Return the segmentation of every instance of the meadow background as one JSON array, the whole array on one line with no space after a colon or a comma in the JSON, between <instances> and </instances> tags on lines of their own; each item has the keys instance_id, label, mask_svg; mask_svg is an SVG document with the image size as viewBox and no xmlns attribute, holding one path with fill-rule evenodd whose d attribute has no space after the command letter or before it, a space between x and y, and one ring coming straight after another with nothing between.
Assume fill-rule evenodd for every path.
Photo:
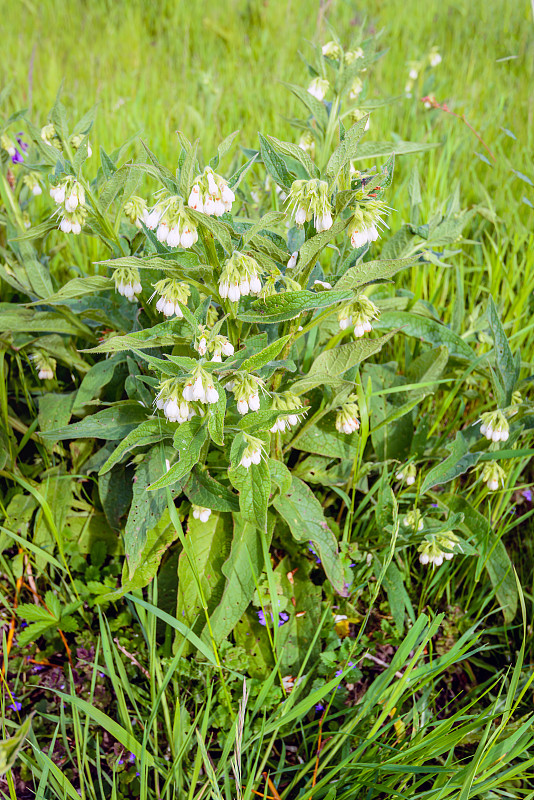
<instances>
[{"instance_id":1,"label":"meadow background","mask_svg":"<svg viewBox=\"0 0 534 800\"><path fill-rule=\"evenodd\" d=\"M0 87L10 85L7 113L26 107L36 126L44 125L59 88L72 120L78 119L96 102L99 110L90 139L94 154L85 167L88 178L97 173L99 145L108 152L139 135L172 170L181 150L176 130L182 131L191 139L198 138L207 161L222 138L238 128L241 147L256 147L258 129L295 143L299 137L286 121L297 114L297 102L279 81L305 84L306 41L328 42L330 24L342 41L351 41L353 29L362 27L365 35L381 33L381 48L389 52L374 65L368 98L398 98L372 113L370 138L375 141L394 139L441 143L440 148L398 160L387 202L394 209L388 221L393 232L410 219L409 180L415 165L421 181L421 220L433 215L458 186L463 206L482 205L486 211L473 217L452 269L429 264L397 275L396 286L432 303L445 323L465 338L484 343L488 297L493 296L513 351L521 347L524 368L530 366L533 351L534 223L534 10L529 0L383 0L315 2L308 0L220 0L216 2L84 2L80 0L8 3L0 0ZM534 546L531 499L525 494L533 482L532 465L525 459L512 468L511 488L499 493L488 512L514 563L524 593L527 622L531 623L534 592ZM150 701L161 691L168 662L156 652L156 622L145 616L151 640L137 640L137 665L126 655L124 668L112 678L112 695L126 718L132 689L141 672L150 682ZM486 612L485 584L421 575L410 585L414 597L464 609L469 622L480 621ZM495 622L491 642L495 652L485 656L484 669L497 675L512 665L523 637L519 613L511 627ZM433 424L447 436L462 424L462 413L444 391L435 399ZM424 59L434 46L443 58L433 70L426 70L408 98L404 95L410 62ZM90 273L102 249L72 241L64 261ZM79 773L89 735L85 716L73 711ZM450 641L460 650L479 635L463 630L451 611ZM527 665L510 690L528 686L534 643L530 626L524 652ZM429 94L469 122L483 141L461 120L442 111L426 109L420 99ZM475 386L465 384L465 410L474 421L481 400ZM529 760L516 786L510 774L510 796L521 796L533 774ZM38 797L60 797L57 773L52 794L45 790L47 767L42 760ZM193 780L184 780L193 795L202 759L196 754ZM392 347L399 362L404 359L405 341L399 336ZM436 746L412 757L425 763L440 747ZM167 785L146 797L174 797ZM181 676L173 677L168 689L178 696ZM2 797L19 797L13 780ZM310 745L308 768L313 771L315 751ZM461 695L462 686L452 683L451 697ZM479 796L470 787L468 777L464 797ZM200 722L204 737L208 728L207 712ZM312 721L309 740L315 742L316 722ZM467 725L458 740L469 741ZM491 781L483 797L493 798ZM494 695L496 719L502 709ZM101 797L86 786L87 797ZM524 512L525 518L519 526L514 520ZM176 733L165 711L165 724ZM514 732L524 719L518 714ZM131 147L142 155L139 142ZM379 763L383 753L373 753Z\"/></svg>"}]
</instances>

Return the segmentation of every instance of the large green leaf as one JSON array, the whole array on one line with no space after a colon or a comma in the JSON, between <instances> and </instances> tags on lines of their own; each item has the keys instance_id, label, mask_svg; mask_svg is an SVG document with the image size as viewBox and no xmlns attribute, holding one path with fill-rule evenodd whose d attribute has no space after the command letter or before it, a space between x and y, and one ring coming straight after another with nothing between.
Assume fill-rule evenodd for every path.
<instances>
[{"instance_id":1,"label":"large green leaf","mask_svg":"<svg viewBox=\"0 0 534 800\"><path fill-rule=\"evenodd\" d=\"M490 295L488 306L488 317L494 340L496 366L500 380L501 398L499 398L499 404L504 407L510 404L513 392L519 376L519 365L513 357L509 343L500 320L492 297Z\"/></svg>"},{"instance_id":2,"label":"large green leaf","mask_svg":"<svg viewBox=\"0 0 534 800\"><path fill-rule=\"evenodd\" d=\"M4 775L8 770L12 768L16 760L17 755L23 746L26 739L30 731L33 715L30 715L18 729L14 735L9 738L0 741L0 775Z\"/></svg>"},{"instance_id":3,"label":"large green leaf","mask_svg":"<svg viewBox=\"0 0 534 800\"><path fill-rule=\"evenodd\" d=\"M105 353L139 349L145 349L175 344L177 338L185 338L188 324L182 319L171 319L140 331L128 334L110 337L97 346L84 352Z\"/></svg>"},{"instance_id":4,"label":"large green leaf","mask_svg":"<svg viewBox=\"0 0 534 800\"><path fill-rule=\"evenodd\" d=\"M207 430L200 417L197 416L179 426L175 433L174 440L174 448L179 451L179 461L171 466L166 472L160 473L160 477L148 486L149 491L157 490L173 484L183 479L199 461L200 451L207 437Z\"/></svg>"},{"instance_id":5,"label":"large green leaf","mask_svg":"<svg viewBox=\"0 0 534 800\"><path fill-rule=\"evenodd\" d=\"M339 555L336 538L329 527L320 503L317 499L308 485L294 476L289 490L285 495L275 498L274 506L287 523L295 539L299 542L311 541L321 560L322 565L329 580L336 592L343 596L347 596L348 592L344 582L344 571Z\"/></svg>"},{"instance_id":6,"label":"large green leaf","mask_svg":"<svg viewBox=\"0 0 534 800\"><path fill-rule=\"evenodd\" d=\"M43 432L41 437L55 441L80 438L97 438L115 440L125 437L147 417L147 409L135 402L124 401L87 417L80 422L71 424L59 429Z\"/></svg>"},{"instance_id":7,"label":"large green leaf","mask_svg":"<svg viewBox=\"0 0 534 800\"><path fill-rule=\"evenodd\" d=\"M184 492L190 501L194 504L220 512L235 512L239 510L239 501L238 496L233 493L226 487L211 477L208 472L195 467L192 471L184 487Z\"/></svg>"},{"instance_id":8,"label":"large green leaf","mask_svg":"<svg viewBox=\"0 0 534 800\"><path fill-rule=\"evenodd\" d=\"M114 450L100 470L98 475L103 475L107 472L117 463L122 460L123 456L135 448L148 445L167 438L173 438L177 426L160 418L155 418L143 422L126 436Z\"/></svg>"},{"instance_id":9,"label":"large green leaf","mask_svg":"<svg viewBox=\"0 0 534 800\"><path fill-rule=\"evenodd\" d=\"M114 287L114 283L111 279L104 276L96 275L94 276L87 276L80 278L75 278L69 281L56 292L46 297L46 304L60 304L66 301L86 295L101 291L108 290ZM37 301L32 305L41 304L44 301Z\"/></svg>"},{"instance_id":10,"label":"large green leaf","mask_svg":"<svg viewBox=\"0 0 534 800\"><path fill-rule=\"evenodd\" d=\"M470 346L459 336L450 329L436 320L409 312L382 312L380 319L375 324L376 328L386 329L393 328L398 329L403 333L436 346L445 345L453 356L472 362L476 359L476 355Z\"/></svg>"},{"instance_id":11,"label":"large green leaf","mask_svg":"<svg viewBox=\"0 0 534 800\"><path fill-rule=\"evenodd\" d=\"M239 501L241 513L244 519L250 523L255 525L265 533L267 521L267 510L271 487L271 478L267 461L263 456L259 464L252 464L248 469L240 465L240 455L243 450L243 445L241 435L237 435L232 445L230 460L232 465L228 471L230 481L239 494ZM268 449L268 436L265 440L266 445Z\"/></svg>"},{"instance_id":12,"label":"large green leaf","mask_svg":"<svg viewBox=\"0 0 534 800\"><path fill-rule=\"evenodd\" d=\"M373 281L382 280L387 280L401 270L413 265L418 260L414 257L409 258L391 259L363 262L347 270L334 285L336 290L357 288Z\"/></svg>"},{"instance_id":13,"label":"large green leaf","mask_svg":"<svg viewBox=\"0 0 534 800\"><path fill-rule=\"evenodd\" d=\"M334 377L339 376L348 370L381 350L384 345L397 331L393 331L384 336L374 339L362 338L336 347L329 350L323 350L311 365L308 375L321 374Z\"/></svg>"},{"instance_id":14,"label":"large green leaf","mask_svg":"<svg viewBox=\"0 0 534 800\"><path fill-rule=\"evenodd\" d=\"M468 443L461 431L458 431L455 439L450 448L450 455L442 462L431 469L426 476L420 491L422 495L434 485L440 485L446 483L463 474L476 465L481 455L481 452L470 453Z\"/></svg>"},{"instance_id":15,"label":"large green leaf","mask_svg":"<svg viewBox=\"0 0 534 800\"><path fill-rule=\"evenodd\" d=\"M287 292L271 296L262 301L253 301L253 311L239 313L238 317L241 321L268 324L272 324L296 318L305 311L321 308L326 308L332 305L351 299L354 294L350 291L335 291L313 292L306 290Z\"/></svg>"},{"instance_id":16,"label":"large green leaf","mask_svg":"<svg viewBox=\"0 0 534 800\"><path fill-rule=\"evenodd\" d=\"M396 142L365 142L359 146L356 153L352 158L355 160L359 160L372 158L387 157L393 154L398 155L410 154L427 151L441 146L441 143L420 143L412 142L398 141Z\"/></svg>"}]
</instances>

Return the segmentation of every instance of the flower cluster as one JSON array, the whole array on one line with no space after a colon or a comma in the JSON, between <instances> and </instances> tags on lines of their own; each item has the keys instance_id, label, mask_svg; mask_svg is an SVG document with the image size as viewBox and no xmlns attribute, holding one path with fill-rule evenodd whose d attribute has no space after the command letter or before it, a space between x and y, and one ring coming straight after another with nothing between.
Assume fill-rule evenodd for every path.
<instances>
[{"instance_id":1,"label":"flower cluster","mask_svg":"<svg viewBox=\"0 0 534 800\"><path fill-rule=\"evenodd\" d=\"M190 406L183 396L183 386L181 380L172 378L165 380L160 383L159 390L155 400L156 408L162 410L167 418L171 422L177 422L181 424L190 420L196 414L195 409Z\"/></svg>"},{"instance_id":2,"label":"flower cluster","mask_svg":"<svg viewBox=\"0 0 534 800\"><path fill-rule=\"evenodd\" d=\"M357 206L350 223L348 227L348 232L350 236L351 244L353 248L360 248L377 240L380 235L379 228L387 226L382 217L386 212L386 206L382 201L376 200L366 200L365 202Z\"/></svg>"},{"instance_id":3,"label":"flower cluster","mask_svg":"<svg viewBox=\"0 0 534 800\"><path fill-rule=\"evenodd\" d=\"M454 551L455 547L458 542L458 538L450 530L435 536L430 540L425 540L418 548L420 563L424 565L431 564L436 567L441 566L445 560L451 560L454 555Z\"/></svg>"},{"instance_id":4,"label":"flower cluster","mask_svg":"<svg viewBox=\"0 0 534 800\"><path fill-rule=\"evenodd\" d=\"M400 481L405 480L406 484L409 486L413 485L415 482L417 474L417 470L414 464L409 464L397 472L396 479Z\"/></svg>"},{"instance_id":5,"label":"flower cluster","mask_svg":"<svg viewBox=\"0 0 534 800\"><path fill-rule=\"evenodd\" d=\"M240 296L259 295L262 289L262 286L260 278L262 271L260 266L255 259L247 255L235 251L225 265L221 273L219 280L219 293L222 300L227 298L232 302L239 302Z\"/></svg>"},{"instance_id":6,"label":"flower cluster","mask_svg":"<svg viewBox=\"0 0 534 800\"><path fill-rule=\"evenodd\" d=\"M330 59L339 61L343 56L343 50L341 46L336 42L332 40L328 42L322 46L322 55Z\"/></svg>"},{"instance_id":7,"label":"flower cluster","mask_svg":"<svg viewBox=\"0 0 534 800\"><path fill-rule=\"evenodd\" d=\"M243 434L245 440L247 444L241 458L239 465L248 470L252 464L257 465L260 463L262 457L263 443L258 439L247 434Z\"/></svg>"},{"instance_id":8,"label":"flower cluster","mask_svg":"<svg viewBox=\"0 0 534 800\"><path fill-rule=\"evenodd\" d=\"M403 523L406 527L410 528L415 532L419 532L424 528L423 518L421 512L417 509L413 509L403 518Z\"/></svg>"},{"instance_id":9,"label":"flower cluster","mask_svg":"<svg viewBox=\"0 0 534 800\"><path fill-rule=\"evenodd\" d=\"M360 423L358 417L359 411L355 396L349 396L348 401L341 406L337 413L335 425L337 430L341 433L347 434L351 434L357 431L360 427Z\"/></svg>"},{"instance_id":10,"label":"flower cluster","mask_svg":"<svg viewBox=\"0 0 534 800\"><path fill-rule=\"evenodd\" d=\"M357 75L353 80L351 86L349 94L349 98L355 100L359 97L363 89L363 83L361 79Z\"/></svg>"},{"instance_id":11,"label":"flower cluster","mask_svg":"<svg viewBox=\"0 0 534 800\"><path fill-rule=\"evenodd\" d=\"M29 190L34 196L38 196L42 194L42 190L41 186L39 182L39 174L32 171L25 175L23 179L23 183L27 186Z\"/></svg>"},{"instance_id":12,"label":"flower cluster","mask_svg":"<svg viewBox=\"0 0 534 800\"><path fill-rule=\"evenodd\" d=\"M288 411L299 409L302 405L299 397L288 390L279 394L273 394L273 410ZM297 425L305 412L300 411L298 414L290 414L278 418L270 430L273 433L282 433Z\"/></svg>"},{"instance_id":13,"label":"flower cluster","mask_svg":"<svg viewBox=\"0 0 534 800\"><path fill-rule=\"evenodd\" d=\"M139 272L137 268L119 268L114 271L113 276L117 292L132 302L136 302L137 295L141 293L142 289Z\"/></svg>"},{"instance_id":14,"label":"flower cluster","mask_svg":"<svg viewBox=\"0 0 534 800\"><path fill-rule=\"evenodd\" d=\"M57 363L55 359L47 355L40 350L36 350L30 357L33 361L35 367L38 372L38 378L41 380L53 380Z\"/></svg>"},{"instance_id":15,"label":"flower cluster","mask_svg":"<svg viewBox=\"0 0 534 800\"><path fill-rule=\"evenodd\" d=\"M50 195L55 202L59 206L58 213L61 215L60 228L64 233L80 234L88 213L85 204L85 191L83 185L73 177L69 176L50 188Z\"/></svg>"},{"instance_id":16,"label":"flower cluster","mask_svg":"<svg viewBox=\"0 0 534 800\"><path fill-rule=\"evenodd\" d=\"M486 412L481 415L481 420L480 433L490 441L497 442L501 441L506 442L509 437L509 425L504 414L501 410L491 412Z\"/></svg>"},{"instance_id":17,"label":"flower cluster","mask_svg":"<svg viewBox=\"0 0 534 800\"><path fill-rule=\"evenodd\" d=\"M183 313L179 304L187 305L187 301L190 295L190 289L188 284L171 278L169 279L163 279L154 284L155 293L159 294L159 298L156 304L156 309L167 317L176 316L182 319Z\"/></svg>"},{"instance_id":18,"label":"flower cluster","mask_svg":"<svg viewBox=\"0 0 534 800\"><path fill-rule=\"evenodd\" d=\"M198 367L186 383L183 390L183 397L186 402L198 401L203 404L213 404L218 402L219 398L219 391L215 388L212 376L201 367Z\"/></svg>"},{"instance_id":19,"label":"flower cluster","mask_svg":"<svg viewBox=\"0 0 534 800\"><path fill-rule=\"evenodd\" d=\"M317 232L325 231L331 228L333 223L332 210L328 194L328 183L317 179L307 180L297 180L293 182L287 201L287 208L286 212L295 222L296 226L301 226L313 218Z\"/></svg>"},{"instance_id":20,"label":"flower cluster","mask_svg":"<svg viewBox=\"0 0 534 800\"><path fill-rule=\"evenodd\" d=\"M211 515L211 509L209 508L193 505L192 508L192 514L193 518L198 520L204 523L208 521Z\"/></svg>"},{"instance_id":21,"label":"flower cluster","mask_svg":"<svg viewBox=\"0 0 534 800\"><path fill-rule=\"evenodd\" d=\"M165 194L146 217L145 226L151 230L156 230L157 239L162 243L166 243L168 247L174 248L180 246L186 249L192 247L198 240L198 234L195 222L185 209L183 200L180 196Z\"/></svg>"},{"instance_id":22,"label":"flower cluster","mask_svg":"<svg viewBox=\"0 0 534 800\"><path fill-rule=\"evenodd\" d=\"M40 134L42 140L47 144L53 147L61 153L63 150L63 143L53 124L49 123L42 128ZM77 152L85 138L86 137L82 134L73 134L69 140L69 145ZM90 144L87 141L87 156L91 158L92 152Z\"/></svg>"},{"instance_id":23,"label":"flower cluster","mask_svg":"<svg viewBox=\"0 0 534 800\"><path fill-rule=\"evenodd\" d=\"M353 333L356 338L360 338L366 333L372 331L372 321L379 317L379 310L375 304L364 294L360 294L352 303L343 305L338 312L338 320L340 329L345 330L354 325Z\"/></svg>"},{"instance_id":24,"label":"flower cluster","mask_svg":"<svg viewBox=\"0 0 534 800\"><path fill-rule=\"evenodd\" d=\"M197 176L189 196L188 205L193 209L211 216L221 216L226 212L230 212L235 198L235 194L229 186L225 179L218 175L208 166L205 169L202 175Z\"/></svg>"},{"instance_id":25,"label":"flower cluster","mask_svg":"<svg viewBox=\"0 0 534 800\"><path fill-rule=\"evenodd\" d=\"M482 471L482 480L490 491L496 491L500 485L504 487L504 483L506 476L506 472L502 467L495 462L490 462L485 465Z\"/></svg>"},{"instance_id":26,"label":"flower cluster","mask_svg":"<svg viewBox=\"0 0 534 800\"><path fill-rule=\"evenodd\" d=\"M228 357L234 354L234 347L225 336L219 334L211 338L207 338L203 331L195 344L195 348L201 356L208 356L211 361L222 363L222 356Z\"/></svg>"},{"instance_id":27,"label":"flower cluster","mask_svg":"<svg viewBox=\"0 0 534 800\"><path fill-rule=\"evenodd\" d=\"M322 101L326 95L330 87L329 81L319 77L313 79L308 87L308 92L319 101Z\"/></svg>"},{"instance_id":28,"label":"flower cluster","mask_svg":"<svg viewBox=\"0 0 534 800\"><path fill-rule=\"evenodd\" d=\"M225 387L232 391L236 400L238 412L243 416L249 411L257 412L260 407L260 398L259 393L264 385L263 381L257 376L244 372L236 372L230 384Z\"/></svg>"},{"instance_id":29,"label":"flower cluster","mask_svg":"<svg viewBox=\"0 0 534 800\"><path fill-rule=\"evenodd\" d=\"M149 214L148 213L147 204L145 200L137 196L132 196L124 206L124 211L126 216L131 223L136 225L138 229L142 229L142 223L147 224Z\"/></svg>"}]
</instances>

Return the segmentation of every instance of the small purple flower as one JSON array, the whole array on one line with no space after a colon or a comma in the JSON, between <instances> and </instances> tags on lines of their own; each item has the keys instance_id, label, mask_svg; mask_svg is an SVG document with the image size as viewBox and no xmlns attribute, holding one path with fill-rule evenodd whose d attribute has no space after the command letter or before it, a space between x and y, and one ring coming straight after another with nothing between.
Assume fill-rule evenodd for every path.
<instances>
[{"instance_id":1,"label":"small purple flower","mask_svg":"<svg viewBox=\"0 0 534 800\"><path fill-rule=\"evenodd\" d=\"M22 703L16 700L16 697L13 693L12 697L14 701L13 703L8 706L8 708L12 709L15 711L20 712L22 708Z\"/></svg>"},{"instance_id":2,"label":"small purple flower","mask_svg":"<svg viewBox=\"0 0 534 800\"><path fill-rule=\"evenodd\" d=\"M279 620L278 627L280 627L284 625L289 619L289 614L286 612L282 611L279 615Z\"/></svg>"},{"instance_id":3,"label":"small purple flower","mask_svg":"<svg viewBox=\"0 0 534 800\"><path fill-rule=\"evenodd\" d=\"M286 623L289 619L289 613L282 611L279 615L278 627L280 627ZM261 609L256 612L258 616L259 624L266 627L267 623L264 612ZM274 616L272 612L270 614L271 621L274 621Z\"/></svg>"},{"instance_id":4,"label":"small purple flower","mask_svg":"<svg viewBox=\"0 0 534 800\"><path fill-rule=\"evenodd\" d=\"M122 765L124 764L124 760L123 759L119 759L117 763L119 764L117 765Z\"/></svg>"},{"instance_id":5,"label":"small purple flower","mask_svg":"<svg viewBox=\"0 0 534 800\"><path fill-rule=\"evenodd\" d=\"M258 618L260 625L265 626L267 625L263 609L262 611L261 609L257 611Z\"/></svg>"},{"instance_id":6,"label":"small purple flower","mask_svg":"<svg viewBox=\"0 0 534 800\"><path fill-rule=\"evenodd\" d=\"M527 502L532 503L533 499L533 493L531 489L530 488L522 491L521 493L523 496L527 501Z\"/></svg>"},{"instance_id":7,"label":"small purple flower","mask_svg":"<svg viewBox=\"0 0 534 800\"><path fill-rule=\"evenodd\" d=\"M11 159L13 164L19 164L24 162L24 157L28 150L28 144L25 143L22 138L23 134L22 132L17 135L17 142L20 148L20 151L17 147L15 153Z\"/></svg>"},{"instance_id":8,"label":"small purple flower","mask_svg":"<svg viewBox=\"0 0 534 800\"><path fill-rule=\"evenodd\" d=\"M324 711L324 705L321 703L319 703L315 705L315 711L318 713Z\"/></svg>"},{"instance_id":9,"label":"small purple flower","mask_svg":"<svg viewBox=\"0 0 534 800\"><path fill-rule=\"evenodd\" d=\"M136 758L135 754L131 753L130 753L129 757L129 761L132 765L134 763Z\"/></svg>"},{"instance_id":10,"label":"small purple flower","mask_svg":"<svg viewBox=\"0 0 534 800\"><path fill-rule=\"evenodd\" d=\"M343 669L339 669L335 674L336 677L338 677L342 675L344 670ZM351 661L349 661L347 665L349 667L354 667L354 663Z\"/></svg>"}]
</instances>

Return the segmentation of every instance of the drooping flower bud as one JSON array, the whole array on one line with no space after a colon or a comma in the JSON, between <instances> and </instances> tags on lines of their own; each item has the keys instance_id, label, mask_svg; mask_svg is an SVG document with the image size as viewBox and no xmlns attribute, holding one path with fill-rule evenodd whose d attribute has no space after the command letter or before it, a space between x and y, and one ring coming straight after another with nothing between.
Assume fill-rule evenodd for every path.
<instances>
[{"instance_id":1,"label":"drooping flower bud","mask_svg":"<svg viewBox=\"0 0 534 800\"><path fill-rule=\"evenodd\" d=\"M328 183L317 179L307 180L297 180L293 182L287 201L286 212L289 219L293 218L296 225L300 226L313 218L317 233L331 228L333 223L332 212L328 190Z\"/></svg>"},{"instance_id":2,"label":"drooping flower bud","mask_svg":"<svg viewBox=\"0 0 534 800\"><path fill-rule=\"evenodd\" d=\"M353 302L342 306L338 312L338 320L340 329L345 330L354 325L353 333L355 338L359 338L372 330L372 322L379 317L379 310L375 304L364 294L360 294Z\"/></svg>"},{"instance_id":3,"label":"drooping flower bud","mask_svg":"<svg viewBox=\"0 0 534 800\"><path fill-rule=\"evenodd\" d=\"M363 200L357 207L354 212L353 217L348 227L348 232L351 239L351 244L353 248L360 248L377 240L380 234L379 229L387 226L382 217L388 212L385 205L381 200Z\"/></svg>"},{"instance_id":4,"label":"drooping flower bud","mask_svg":"<svg viewBox=\"0 0 534 800\"><path fill-rule=\"evenodd\" d=\"M410 528L415 532L419 532L423 530L424 524L422 515L419 509L413 509L403 518L403 523L406 527Z\"/></svg>"},{"instance_id":5,"label":"drooping flower bud","mask_svg":"<svg viewBox=\"0 0 534 800\"><path fill-rule=\"evenodd\" d=\"M396 479L400 481L405 480L406 484L409 486L413 485L415 482L417 474L417 470L414 464L410 463L397 472Z\"/></svg>"},{"instance_id":6,"label":"drooping flower bud","mask_svg":"<svg viewBox=\"0 0 534 800\"><path fill-rule=\"evenodd\" d=\"M35 350L30 357L33 362L38 373L39 380L52 380L55 375L55 371L57 363L55 359L51 357L47 354L40 350Z\"/></svg>"},{"instance_id":7,"label":"drooping flower bud","mask_svg":"<svg viewBox=\"0 0 534 800\"><path fill-rule=\"evenodd\" d=\"M313 79L308 87L308 92L319 101L323 101L330 87L329 81L319 77Z\"/></svg>"},{"instance_id":8,"label":"drooping flower bud","mask_svg":"<svg viewBox=\"0 0 534 800\"><path fill-rule=\"evenodd\" d=\"M239 302L240 297L252 294L257 295L261 292L262 286L260 278L262 271L260 266L256 260L249 256L235 251L225 265L221 273L219 280L219 292L221 299L227 299L233 302Z\"/></svg>"},{"instance_id":9,"label":"drooping flower bud","mask_svg":"<svg viewBox=\"0 0 534 800\"><path fill-rule=\"evenodd\" d=\"M273 402L272 408L276 410L285 411L295 411L299 409L298 413L286 414L279 417L270 429L271 433L282 433L297 425L305 415L306 411L302 410L300 398L288 390L279 394L273 394L272 398Z\"/></svg>"},{"instance_id":10,"label":"drooping flower bud","mask_svg":"<svg viewBox=\"0 0 534 800\"><path fill-rule=\"evenodd\" d=\"M232 391L236 400L238 412L243 416L250 411L257 412L260 407L260 393L264 388L264 384L263 380L256 376L243 371L239 371L234 374Z\"/></svg>"},{"instance_id":11,"label":"drooping flower bud","mask_svg":"<svg viewBox=\"0 0 534 800\"><path fill-rule=\"evenodd\" d=\"M355 396L351 395L346 403L345 402L337 412L335 425L337 430L341 433L347 434L351 434L357 431L361 425L358 417L359 411Z\"/></svg>"},{"instance_id":12,"label":"drooping flower bud","mask_svg":"<svg viewBox=\"0 0 534 800\"><path fill-rule=\"evenodd\" d=\"M156 230L157 239L162 243L166 243L168 247L174 248L180 246L187 249L193 246L198 240L198 233L195 222L184 206L183 199L179 196L165 193L146 217L145 225L151 230Z\"/></svg>"},{"instance_id":13,"label":"drooping flower bud","mask_svg":"<svg viewBox=\"0 0 534 800\"><path fill-rule=\"evenodd\" d=\"M192 508L192 512L193 518L197 519L204 523L208 521L211 515L211 509L204 507L193 505Z\"/></svg>"},{"instance_id":14,"label":"drooping flower bud","mask_svg":"<svg viewBox=\"0 0 534 800\"><path fill-rule=\"evenodd\" d=\"M188 205L195 210L210 215L217 216L221 216L226 212L230 212L236 196L224 178L217 174L208 166L201 175L196 178L188 199Z\"/></svg>"},{"instance_id":15,"label":"drooping flower bud","mask_svg":"<svg viewBox=\"0 0 534 800\"><path fill-rule=\"evenodd\" d=\"M144 199L137 196L132 196L124 206L124 212L130 223L135 224L138 229L142 229L142 223L148 224L147 223L149 215L146 202Z\"/></svg>"},{"instance_id":16,"label":"drooping flower bud","mask_svg":"<svg viewBox=\"0 0 534 800\"><path fill-rule=\"evenodd\" d=\"M134 303L137 299L137 295L141 293L142 289L139 272L137 268L119 268L114 270L113 277L115 283L116 291L130 301Z\"/></svg>"},{"instance_id":17,"label":"drooping flower bud","mask_svg":"<svg viewBox=\"0 0 534 800\"><path fill-rule=\"evenodd\" d=\"M322 46L322 55L333 60L340 60L343 55L343 51L341 46L336 42L332 40L328 42Z\"/></svg>"},{"instance_id":18,"label":"drooping flower bud","mask_svg":"<svg viewBox=\"0 0 534 800\"><path fill-rule=\"evenodd\" d=\"M484 467L482 473L482 480L490 491L496 491L500 486L504 487L504 483L506 476L506 472L497 462L493 461L494 462L488 462Z\"/></svg>"},{"instance_id":19,"label":"drooping flower bud","mask_svg":"<svg viewBox=\"0 0 534 800\"><path fill-rule=\"evenodd\" d=\"M501 441L506 442L509 437L509 425L504 413L500 410L492 412L486 412L481 415L481 419L480 433L490 441L497 442Z\"/></svg>"},{"instance_id":20,"label":"drooping flower bud","mask_svg":"<svg viewBox=\"0 0 534 800\"><path fill-rule=\"evenodd\" d=\"M183 313L180 307L179 302L186 306L190 293L190 287L185 283L172 278L168 279L163 279L154 284L155 292L160 296L156 304L156 309L167 317L176 315L179 319L183 317Z\"/></svg>"},{"instance_id":21,"label":"drooping flower bud","mask_svg":"<svg viewBox=\"0 0 534 800\"><path fill-rule=\"evenodd\" d=\"M431 539L423 541L418 548L420 563L424 565L431 564L435 567L441 566L445 560L451 560L454 555L455 548L459 540L451 530L446 532L436 535Z\"/></svg>"},{"instance_id":22,"label":"drooping flower bud","mask_svg":"<svg viewBox=\"0 0 534 800\"><path fill-rule=\"evenodd\" d=\"M240 461L239 466L249 469L251 465L258 465L261 461L263 449L263 445L262 441L245 433L244 438L247 444Z\"/></svg>"},{"instance_id":23,"label":"drooping flower bud","mask_svg":"<svg viewBox=\"0 0 534 800\"><path fill-rule=\"evenodd\" d=\"M42 188L39 182L39 174L36 172L30 172L23 177L23 183L27 186L29 190L34 196L38 196L42 194Z\"/></svg>"}]
</instances>

